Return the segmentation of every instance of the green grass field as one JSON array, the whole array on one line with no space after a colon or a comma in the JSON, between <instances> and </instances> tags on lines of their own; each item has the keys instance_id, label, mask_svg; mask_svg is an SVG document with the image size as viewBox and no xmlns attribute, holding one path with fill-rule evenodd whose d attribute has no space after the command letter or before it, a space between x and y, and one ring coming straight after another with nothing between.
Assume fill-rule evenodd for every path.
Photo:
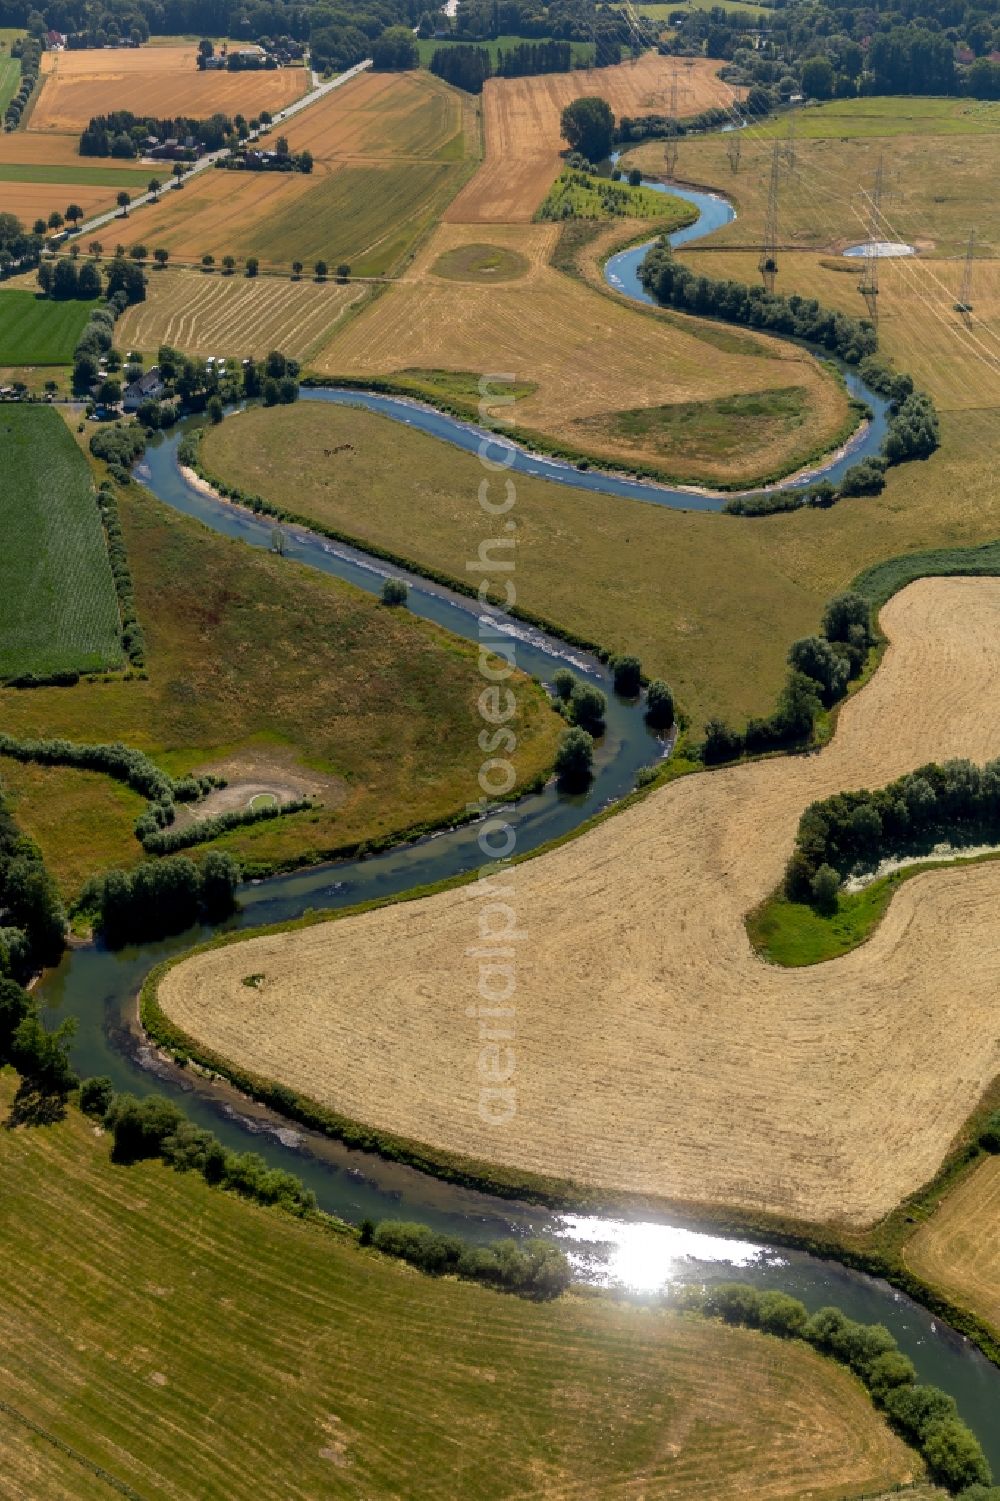
<instances>
[{"instance_id":1,"label":"green grass field","mask_svg":"<svg viewBox=\"0 0 1000 1501\"><path fill-rule=\"evenodd\" d=\"M63 1123L0 1132L4 1200L0 1244L5 1271L0 1313L2 1492L34 1501L112 1501L123 1492L135 1501L350 1501L507 1501L516 1497L621 1497L641 1494L679 1501L705 1501L709 1474L713 1501L781 1501L806 1494L819 1501L890 1490L913 1469L913 1456L888 1430L851 1374L801 1345L658 1310L570 1295L553 1304L534 1304L468 1283L428 1278L323 1229L241 1201L153 1161L126 1167L110 1164L108 1140L72 1108ZM0 1077L0 1117L7 1117L15 1082L9 1070Z\"/></svg>"},{"instance_id":2,"label":"green grass field","mask_svg":"<svg viewBox=\"0 0 1000 1501\"><path fill-rule=\"evenodd\" d=\"M72 363L74 348L96 302L74 300L58 302L43 298L30 291L10 289L0 290L0 366L33 365L66 365Z\"/></svg>"},{"instance_id":3,"label":"green grass field","mask_svg":"<svg viewBox=\"0 0 1000 1501\"><path fill-rule=\"evenodd\" d=\"M666 677L699 732L706 718L769 712L784 675L789 642L816 630L825 601L863 568L913 548L1000 535L1000 501L992 485L994 415L984 412L948 415L942 450L928 462L891 471L888 488L880 497L755 521L679 510L574 490L518 475L518 599L524 606L617 652L636 651L650 675ZM302 402L294 408L256 412L211 430L203 448L209 470L254 492L287 501L287 474L296 472L295 509L461 579L478 543L480 523L474 501L480 476L476 458L363 411ZM355 451L334 470L323 460L323 449L350 442Z\"/></svg>"},{"instance_id":4,"label":"green grass field","mask_svg":"<svg viewBox=\"0 0 1000 1501\"><path fill-rule=\"evenodd\" d=\"M852 138L886 136L902 136L925 132L934 135L990 134L1000 131L1000 103L954 98L903 97L899 98L864 98L834 101L794 111L795 131L800 139ZM786 114L753 129L757 137L781 136L787 133L790 114Z\"/></svg>"},{"instance_id":5,"label":"green grass field","mask_svg":"<svg viewBox=\"0 0 1000 1501\"><path fill-rule=\"evenodd\" d=\"M20 79L20 60L13 58L5 51L1 51L0 56L0 113L4 110L17 91Z\"/></svg>"},{"instance_id":6,"label":"green grass field","mask_svg":"<svg viewBox=\"0 0 1000 1501\"><path fill-rule=\"evenodd\" d=\"M435 220L463 181L464 167L458 163L414 161L376 166L347 166L325 180L282 212L253 227L237 246L238 251L256 254L270 263L286 265L298 258L307 264L322 256L331 266L345 260L357 276L383 276L423 231Z\"/></svg>"},{"instance_id":7,"label":"green grass field","mask_svg":"<svg viewBox=\"0 0 1000 1501\"><path fill-rule=\"evenodd\" d=\"M0 445L4 457L0 497L0 676L8 677L30 672L45 674L66 669L98 669L119 664L121 658L117 604L103 533L87 466L59 413L49 407L0 406Z\"/></svg>"},{"instance_id":8,"label":"green grass field","mask_svg":"<svg viewBox=\"0 0 1000 1501\"><path fill-rule=\"evenodd\" d=\"M583 446L596 435L639 440L665 459L679 460L736 455L750 442L759 441L765 435L785 438L794 433L804 422L808 409L808 394L799 386L766 392L727 396L704 402L684 402L655 407L643 407L580 420L576 424Z\"/></svg>"},{"instance_id":9,"label":"green grass field","mask_svg":"<svg viewBox=\"0 0 1000 1501\"><path fill-rule=\"evenodd\" d=\"M452 816L478 793L477 697L481 689L474 649L404 611L392 611L347 584L217 535L163 507L133 485L121 494L120 507L139 617L146 638L149 679L0 693L0 722L8 733L87 741L120 739L147 751L174 774L202 766L222 767L232 786L243 780L313 794L317 807L223 836L221 843L244 860L293 864L316 859L325 851ZM26 768L5 760L0 775L17 796L17 820L39 843L64 892L74 893L92 869L136 862L143 853L132 832L136 799L113 797L106 780L59 768ZM518 688L518 770L525 783L550 768L563 721L550 710L544 691L524 679ZM22 551L10 563L15 577L31 577ZM0 423L10 411L34 417L38 409L0 408ZM54 410L39 413L61 427L70 436Z\"/></svg>"},{"instance_id":10,"label":"green grass field","mask_svg":"<svg viewBox=\"0 0 1000 1501\"><path fill-rule=\"evenodd\" d=\"M135 192L145 191L148 182L157 169L120 169L108 167L87 166L37 165L0 162L0 182L49 183L88 186L106 186L126 189Z\"/></svg>"},{"instance_id":11,"label":"green grass field","mask_svg":"<svg viewBox=\"0 0 1000 1501\"><path fill-rule=\"evenodd\" d=\"M512 35L505 35L476 42L472 44L488 51L494 65L499 51L509 51L522 42L534 40ZM434 52L441 47L460 45L457 41L430 38L417 40L421 68L429 68ZM594 42L572 42L572 56L574 65L585 65L592 61L595 51Z\"/></svg>"}]
</instances>

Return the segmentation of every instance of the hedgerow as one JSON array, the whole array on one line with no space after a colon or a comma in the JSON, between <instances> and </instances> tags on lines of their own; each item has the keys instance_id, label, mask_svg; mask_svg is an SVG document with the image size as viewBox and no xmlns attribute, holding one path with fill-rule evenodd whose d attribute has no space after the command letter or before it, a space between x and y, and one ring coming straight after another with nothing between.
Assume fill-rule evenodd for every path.
<instances>
[{"instance_id":1,"label":"hedgerow","mask_svg":"<svg viewBox=\"0 0 1000 1501\"><path fill-rule=\"evenodd\" d=\"M975 1501L976 1491L968 1488L992 1485L991 1468L976 1437L959 1416L954 1398L934 1386L918 1384L913 1363L899 1351L896 1340L885 1326L855 1322L834 1306L822 1308L810 1317L801 1301L776 1291L761 1291L748 1284L726 1283L706 1288L684 1287L673 1298L678 1307L733 1325L762 1330L779 1337L799 1339L848 1367L860 1379L896 1431L921 1454L933 1480L966 1501Z\"/></svg>"}]
</instances>

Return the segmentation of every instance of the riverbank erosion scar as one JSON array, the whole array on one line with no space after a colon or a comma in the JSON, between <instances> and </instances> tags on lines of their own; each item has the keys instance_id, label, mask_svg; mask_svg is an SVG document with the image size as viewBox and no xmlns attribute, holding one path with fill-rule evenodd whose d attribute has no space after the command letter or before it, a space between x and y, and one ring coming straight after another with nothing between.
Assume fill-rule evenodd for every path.
<instances>
[{"instance_id":1,"label":"riverbank erosion scar","mask_svg":"<svg viewBox=\"0 0 1000 1501\"><path fill-rule=\"evenodd\" d=\"M676 782L575 841L517 869L519 894L533 918L518 955L518 1111L501 1131L483 1125L476 1108L476 1066L466 1022L469 935L475 931L477 892L469 887L290 933L269 935L194 956L166 973L158 997L169 1019L218 1053L357 1119L449 1152L611 1191L766 1211L818 1222L870 1224L932 1176L960 1125L1000 1067L996 1003L1000 957L995 921L1000 872L996 864L927 873L906 883L870 943L833 963L791 972L768 966L753 956L742 918L778 882L803 807L837 790L883 783L931 759L986 759L1000 751L1000 732L990 708L1000 694L1000 581L946 578L919 580L891 600L880 617L891 644L874 679L843 707L834 740L819 754L755 762ZM266 977L256 988L242 982L251 972Z\"/></svg>"}]
</instances>

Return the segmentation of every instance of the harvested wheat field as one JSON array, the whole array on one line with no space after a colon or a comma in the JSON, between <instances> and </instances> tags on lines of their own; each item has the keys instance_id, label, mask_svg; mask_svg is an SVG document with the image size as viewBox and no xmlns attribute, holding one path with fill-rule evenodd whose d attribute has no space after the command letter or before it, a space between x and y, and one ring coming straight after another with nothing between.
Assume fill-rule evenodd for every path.
<instances>
[{"instance_id":1,"label":"harvested wheat field","mask_svg":"<svg viewBox=\"0 0 1000 1501\"><path fill-rule=\"evenodd\" d=\"M898 368L911 374L918 385L930 392L941 411L952 411L1000 405L1000 260L976 260L973 273L972 315L967 319L956 311L965 263L959 260L905 258L883 260L879 273L879 336L881 349L891 356ZM862 262L795 250L779 255L777 291L815 297L827 306L859 317L867 314L859 289ZM680 258L697 273L752 284L758 281L758 252L685 250Z\"/></svg>"},{"instance_id":2,"label":"harvested wheat field","mask_svg":"<svg viewBox=\"0 0 1000 1501\"><path fill-rule=\"evenodd\" d=\"M787 343L762 339L741 346L752 353L706 349L696 319L682 327L676 320L659 319L601 294L545 264L558 238L558 225L491 227L487 238L520 255L531 267L530 275L491 285L443 278L433 272L440 258L463 244L483 243L485 232L478 226L443 225L424 248L409 278L393 286L362 316L335 333L313 361L318 372L351 377L386 375L411 368L509 372L539 389L518 405L522 427L600 458L659 465L681 478L722 484L734 479L748 483L777 470L789 470L836 439L848 415L844 392L811 356ZM718 432L707 424L713 403L734 393L796 392L795 422L761 416L736 447L719 447ZM670 412L652 411L648 425L631 421L635 409L672 408L681 403L706 404L685 423L678 443Z\"/></svg>"},{"instance_id":3,"label":"harvested wheat field","mask_svg":"<svg viewBox=\"0 0 1000 1501\"><path fill-rule=\"evenodd\" d=\"M196 271L150 272L146 301L129 308L119 324L121 347L151 352L166 342L194 355L222 354L258 358L276 347L301 361L363 295L363 287L331 283L208 275Z\"/></svg>"},{"instance_id":4,"label":"harvested wheat field","mask_svg":"<svg viewBox=\"0 0 1000 1501\"><path fill-rule=\"evenodd\" d=\"M482 166L445 215L455 223L530 222L560 168L560 116L564 107L579 96L598 95L607 100L616 117L667 111L672 62L651 51L636 61L604 69L487 81L482 94L486 155ZM739 94L715 76L722 62L711 59L683 59L683 114L692 116L711 105L728 105Z\"/></svg>"},{"instance_id":5,"label":"harvested wheat field","mask_svg":"<svg viewBox=\"0 0 1000 1501\"><path fill-rule=\"evenodd\" d=\"M78 183L26 183L5 181L0 178L0 197L3 212L12 213L29 227L39 216L47 219L52 210L63 214L71 202L77 204L88 218L100 212L112 209L115 205L116 189L105 186L82 185ZM127 190L139 193L145 190L145 182L137 176L135 187Z\"/></svg>"},{"instance_id":6,"label":"harvested wheat field","mask_svg":"<svg viewBox=\"0 0 1000 1501\"><path fill-rule=\"evenodd\" d=\"M292 151L310 150L318 164L357 157L369 162L384 159L444 159L451 146L450 158L463 155L462 143L455 139L467 128L471 137L465 149L473 149L476 133L475 103L428 73L374 73L367 71L326 95L288 122L286 133Z\"/></svg>"},{"instance_id":7,"label":"harvested wheat field","mask_svg":"<svg viewBox=\"0 0 1000 1501\"><path fill-rule=\"evenodd\" d=\"M196 262L204 255L258 256L264 266L284 270L297 259L310 266L322 258L332 266L346 261L358 276L381 276L391 271L433 223L465 179L478 146L477 132L463 128L465 108L455 91L426 76L365 74L327 95L295 117L284 132L293 151L312 150L316 164L312 174L234 174L210 171L189 182L180 193L165 193L158 204L143 210L142 229L150 244L166 247L175 259Z\"/></svg>"},{"instance_id":8,"label":"harvested wheat field","mask_svg":"<svg viewBox=\"0 0 1000 1501\"><path fill-rule=\"evenodd\" d=\"M945 1197L930 1220L923 1224L904 1250L908 1265L930 1284L971 1308L1000 1332L1000 1157L989 1157Z\"/></svg>"},{"instance_id":9,"label":"harvested wheat field","mask_svg":"<svg viewBox=\"0 0 1000 1501\"><path fill-rule=\"evenodd\" d=\"M800 970L771 968L752 954L742 918L779 880L804 806L839 789L880 785L929 759L965 755L981 761L1000 751L994 706L1000 693L1000 581L936 578L912 584L881 611L890 646L874 679L844 706L832 744L816 755L759 762L681 779L575 841L507 873L502 884L523 935L517 949L513 1052L517 1114L498 1127L479 1117L478 1034L467 1010L477 997L479 934L506 920L474 884L416 902L206 952L167 972L159 996L170 1019L223 1055L368 1123L475 1159L639 1196L691 1200L857 1225L873 1222L933 1174L956 1131L1000 1066L995 1004L1000 968L995 919L1000 867L989 864L921 874L902 887L870 942L833 963ZM240 983L250 971L267 976L259 990Z\"/></svg>"},{"instance_id":10,"label":"harvested wheat field","mask_svg":"<svg viewBox=\"0 0 1000 1501\"><path fill-rule=\"evenodd\" d=\"M29 119L30 132L80 132L93 115L116 109L157 117L182 115L201 119L215 113L255 115L264 108L276 113L306 92L310 76L306 68L284 68L271 71L199 71L196 66L197 47L192 43L179 46L46 52L42 59L43 87Z\"/></svg>"},{"instance_id":11,"label":"harvested wheat field","mask_svg":"<svg viewBox=\"0 0 1000 1501\"><path fill-rule=\"evenodd\" d=\"M348 1497L382 1501L433 1497L435 1501L590 1501L835 1501L893 1490L920 1469L916 1456L890 1429L851 1373L802 1344L667 1311L572 1295L541 1304L450 1278L426 1277L324 1230L207 1188L197 1173L175 1173L156 1161L117 1166L87 1118L71 1108L65 1120L44 1129L0 1132L4 1203L0 1234L5 1273L0 1319L0 1370L5 1400L0 1422L4 1501L112 1501L121 1494L159 1501L328 1501ZM5 1118L15 1087L9 1072L0 1081ZM43 1441L15 1418L29 1413L46 1435Z\"/></svg>"}]
</instances>

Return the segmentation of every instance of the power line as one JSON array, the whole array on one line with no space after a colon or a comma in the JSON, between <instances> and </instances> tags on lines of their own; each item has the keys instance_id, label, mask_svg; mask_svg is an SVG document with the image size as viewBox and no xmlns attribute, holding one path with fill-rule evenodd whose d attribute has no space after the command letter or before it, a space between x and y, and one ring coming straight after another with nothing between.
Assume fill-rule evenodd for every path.
<instances>
[{"instance_id":1,"label":"power line","mask_svg":"<svg viewBox=\"0 0 1000 1501\"><path fill-rule=\"evenodd\" d=\"M778 196L780 173L780 142L775 138L772 150L772 156L766 220L759 266L765 290L770 293L774 293L777 267L778 211Z\"/></svg>"}]
</instances>

